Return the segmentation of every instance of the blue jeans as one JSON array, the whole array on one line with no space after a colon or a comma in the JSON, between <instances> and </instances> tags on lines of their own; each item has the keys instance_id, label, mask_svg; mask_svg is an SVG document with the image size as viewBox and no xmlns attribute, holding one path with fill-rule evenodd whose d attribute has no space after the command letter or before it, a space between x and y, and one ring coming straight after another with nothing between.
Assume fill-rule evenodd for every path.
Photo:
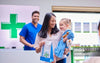
<instances>
[{"instance_id":1,"label":"blue jeans","mask_svg":"<svg viewBox=\"0 0 100 63\"><path fill-rule=\"evenodd\" d=\"M63 59L56 62L57 63L66 63L66 58Z\"/></svg>"}]
</instances>

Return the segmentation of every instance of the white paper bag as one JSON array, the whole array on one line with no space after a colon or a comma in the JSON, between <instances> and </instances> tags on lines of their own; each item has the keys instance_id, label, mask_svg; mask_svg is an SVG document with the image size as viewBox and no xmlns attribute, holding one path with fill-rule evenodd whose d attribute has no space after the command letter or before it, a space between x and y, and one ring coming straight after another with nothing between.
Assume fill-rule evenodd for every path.
<instances>
[{"instance_id":1,"label":"white paper bag","mask_svg":"<svg viewBox=\"0 0 100 63\"><path fill-rule=\"evenodd\" d=\"M54 61L53 54L53 49L52 42L51 41L47 41L46 43L45 41L45 44L42 48L40 59L41 60L47 62L53 62Z\"/></svg>"}]
</instances>

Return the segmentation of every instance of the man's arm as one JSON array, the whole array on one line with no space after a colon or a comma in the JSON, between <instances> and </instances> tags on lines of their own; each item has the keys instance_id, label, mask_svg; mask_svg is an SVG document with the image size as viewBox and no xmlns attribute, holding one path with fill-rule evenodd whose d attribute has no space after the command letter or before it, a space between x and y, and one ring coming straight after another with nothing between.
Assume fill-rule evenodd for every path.
<instances>
[{"instance_id":1,"label":"man's arm","mask_svg":"<svg viewBox=\"0 0 100 63\"><path fill-rule=\"evenodd\" d=\"M20 42L27 46L32 47L34 47L34 45L27 42L23 36L20 36Z\"/></svg>"}]
</instances>

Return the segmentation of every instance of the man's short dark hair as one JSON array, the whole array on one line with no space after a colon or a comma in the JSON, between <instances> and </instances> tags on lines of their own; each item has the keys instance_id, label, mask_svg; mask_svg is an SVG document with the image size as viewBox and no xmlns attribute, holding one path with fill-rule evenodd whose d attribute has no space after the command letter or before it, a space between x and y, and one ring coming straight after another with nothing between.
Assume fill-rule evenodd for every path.
<instances>
[{"instance_id":1,"label":"man's short dark hair","mask_svg":"<svg viewBox=\"0 0 100 63\"><path fill-rule=\"evenodd\" d=\"M100 28L100 22L99 20L98 29L99 31Z\"/></svg>"},{"instance_id":2,"label":"man's short dark hair","mask_svg":"<svg viewBox=\"0 0 100 63\"><path fill-rule=\"evenodd\" d=\"M32 14L32 16L36 13L40 14L40 12L36 10L37 11L33 11Z\"/></svg>"}]
</instances>

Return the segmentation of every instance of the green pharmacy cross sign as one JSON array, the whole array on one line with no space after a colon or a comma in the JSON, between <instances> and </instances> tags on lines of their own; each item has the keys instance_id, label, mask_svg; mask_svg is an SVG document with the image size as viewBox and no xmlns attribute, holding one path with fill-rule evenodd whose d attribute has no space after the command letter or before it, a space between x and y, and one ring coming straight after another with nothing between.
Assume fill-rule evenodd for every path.
<instances>
[{"instance_id":1,"label":"green pharmacy cross sign","mask_svg":"<svg viewBox=\"0 0 100 63\"><path fill-rule=\"evenodd\" d=\"M17 23L17 14L10 14L10 23L5 22L1 22L1 29L4 30L11 30L11 38L17 38L17 28L21 28L26 24L24 23Z\"/></svg>"},{"instance_id":2,"label":"green pharmacy cross sign","mask_svg":"<svg viewBox=\"0 0 100 63\"><path fill-rule=\"evenodd\" d=\"M46 52L44 55L46 58L50 55Z\"/></svg>"}]
</instances>

